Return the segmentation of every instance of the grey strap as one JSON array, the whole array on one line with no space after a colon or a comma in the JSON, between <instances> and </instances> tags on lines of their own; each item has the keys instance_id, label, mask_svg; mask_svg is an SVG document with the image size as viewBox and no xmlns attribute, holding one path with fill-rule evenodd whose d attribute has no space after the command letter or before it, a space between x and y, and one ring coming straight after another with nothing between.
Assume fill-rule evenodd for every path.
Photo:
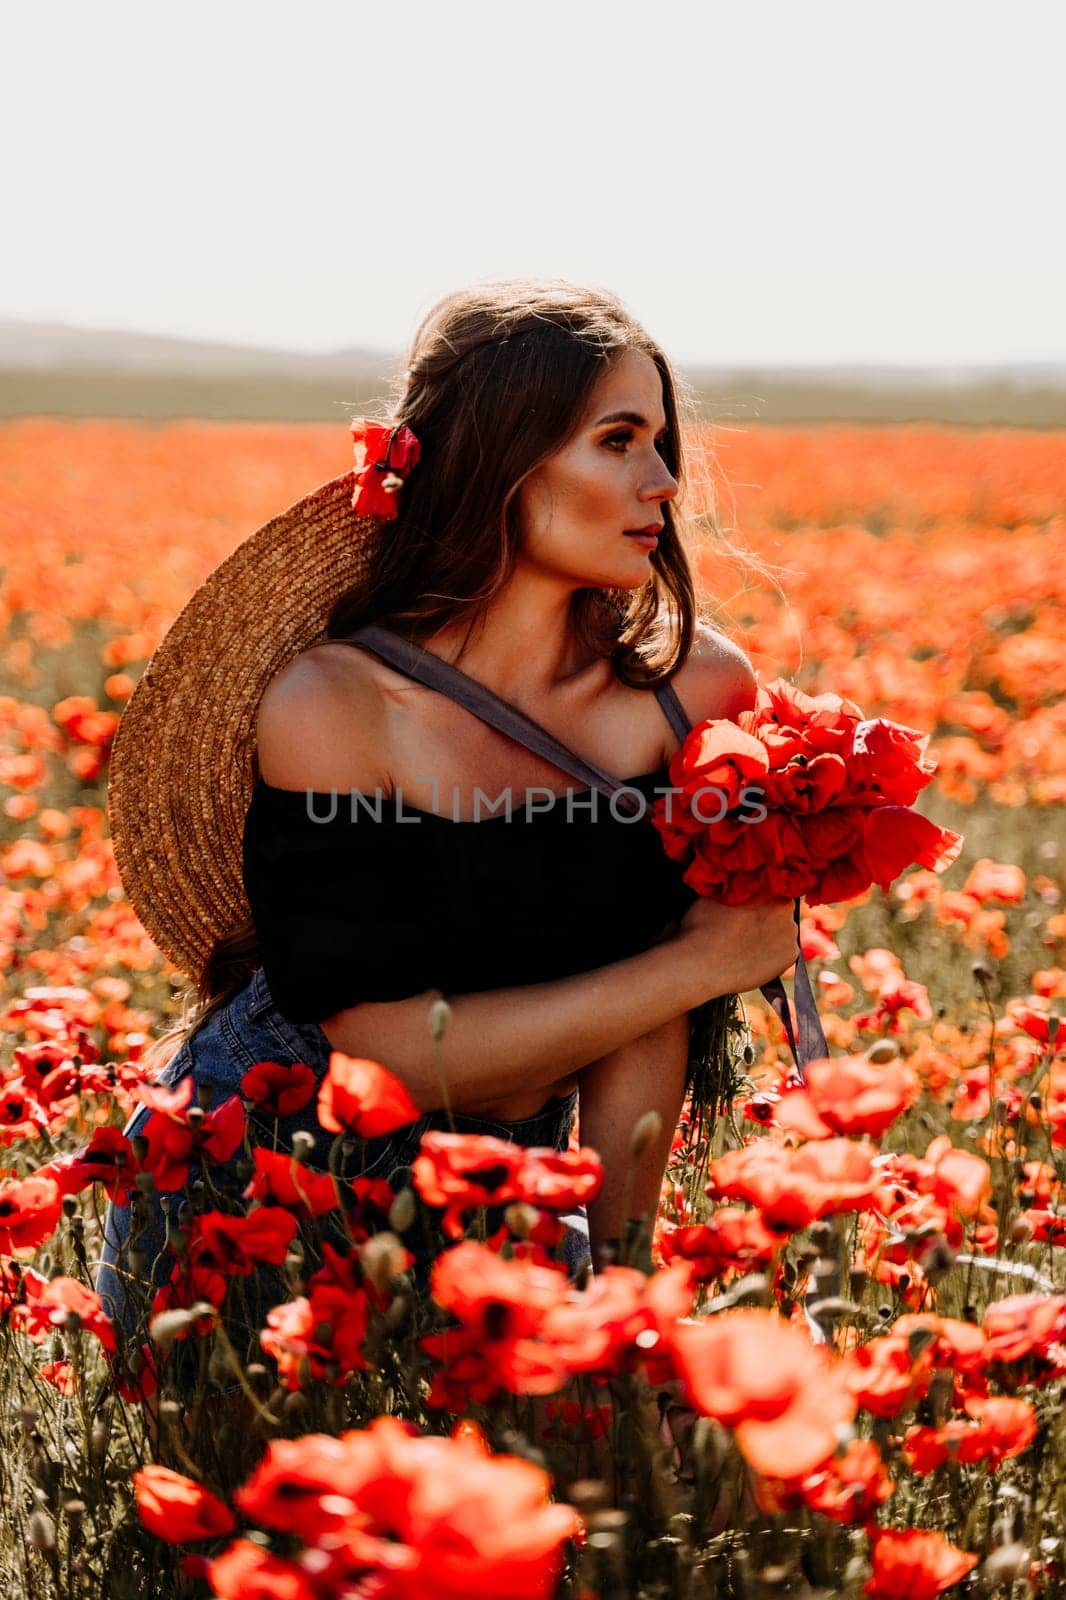
<instances>
[{"instance_id":1,"label":"grey strap","mask_svg":"<svg viewBox=\"0 0 1066 1600\"><path fill-rule=\"evenodd\" d=\"M644 797L636 795L610 773L576 754L530 717L473 678L421 647L380 624L368 624L345 637L343 641L363 646L406 675L443 693L490 725L604 795L617 797L614 808L624 815L634 815L644 807ZM675 733L683 740L689 726L676 694L669 685L656 686L655 692Z\"/></svg>"},{"instance_id":2,"label":"grey strap","mask_svg":"<svg viewBox=\"0 0 1066 1600\"><path fill-rule=\"evenodd\" d=\"M692 726L671 682L654 686L654 691L676 737L680 744L684 742Z\"/></svg>"}]
</instances>

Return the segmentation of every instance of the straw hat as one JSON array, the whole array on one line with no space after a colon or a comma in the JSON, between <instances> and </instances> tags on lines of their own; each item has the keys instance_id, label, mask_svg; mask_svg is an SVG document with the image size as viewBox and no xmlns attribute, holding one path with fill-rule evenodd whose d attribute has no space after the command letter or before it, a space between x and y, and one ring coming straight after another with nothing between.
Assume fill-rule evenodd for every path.
<instances>
[{"instance_id":1,"label":"straw hat","mask_svg":"<svg viewBox=\"0 0 1066 1600\"><path fill-rule=\"evenodd\" d=\"M116 863L129 901L150 936L173 964L195 980L219 937L234 931L252 916L242 882L242 832L254 782L255 716L269 680L306 648L325 641L327 617L336 598L366 577L371 539L380 525L378 517L356 514L351 503L358 475L352 470L312 491L245 539L191 597L152 656L121 717L111 756L108 807Z\"/></svg>"}]
</instances>

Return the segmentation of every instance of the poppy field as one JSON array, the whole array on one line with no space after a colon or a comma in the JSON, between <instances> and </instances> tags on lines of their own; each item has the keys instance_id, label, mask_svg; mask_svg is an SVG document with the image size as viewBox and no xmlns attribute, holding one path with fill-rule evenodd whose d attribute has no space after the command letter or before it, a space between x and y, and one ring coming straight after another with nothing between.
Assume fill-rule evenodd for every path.
<instances>
[{"instance_id":1,"label":"poppy field","mask_svg":"<svg viewBox=\"0 0 1066 1600\"><path fill-rule=\"evenodd\" d=\"M598 1191L602 1168L576 1126L567 1153L460 1134L428 1135L407 1188L308 1170L295 1152L250 1142L248 1125L312 1104L342 1153L418 1114L388 1065L334 1056L321 1084L307 1067L260 1062L221 1108L154 1082L150 1043L179 1013L182 987L126 903L106 830L107 757L123 707L153 649L190 593L244 536L310 488L350 466L344 426L32 419L0 424L0 1144L0 1576L11 1597L249 1596L261 1600L552 1600L979 1595L1005 1600L1066 1595L1066 870L1066 447L1062 432L903 427L718 428L693 442L695 500L714 501L729 548L709 535L692 549L701 587L759 672L926 733L936 769L916 808L965 842L943 872L920 867L845 902L805 908L800 935L831 1053L796 1087L781 1023L759 997L745 996L734 1102L702 1146L686 1109L660 1197L649 1262L623 1259L571 1282L553 1254L563 1215ZM169 1197L168 1281L144 1296L134 1337L109 1317L94 1288L107 1202L131 1208L129 1271L145 1270L137 1219L153 1191ZM434 1263L429 1300L412 1294L409 1242L428 1207L442 1211L448 1246ZM247 1288L268 1267L283 1297L258 1318ZM127 1140L123 1125L147 1103L145 1135Z\"/></svg>"}]
</instances>

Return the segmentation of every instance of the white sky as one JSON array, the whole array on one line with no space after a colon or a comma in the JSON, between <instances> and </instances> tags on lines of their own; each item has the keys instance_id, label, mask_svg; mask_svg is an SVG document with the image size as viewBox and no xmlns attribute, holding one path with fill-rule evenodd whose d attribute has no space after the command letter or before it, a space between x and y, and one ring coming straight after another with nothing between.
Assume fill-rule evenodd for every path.
<instances>
[{"instance_id":1,"label":"white sky","mask_svg":"<svg viewBox=\"0 0 1066 1600\"><path fill-rule=\"evenodd\" d=\"M310 0L44 1L4 7L0 147L4 155L0 315L321 350L356 344L399 350L437 297L462 283L498 276L555 275L614 288L679 362L1066 361L1063 89L1066 7L1058 0L685 0Z\"/></svg>"}]
</instances>

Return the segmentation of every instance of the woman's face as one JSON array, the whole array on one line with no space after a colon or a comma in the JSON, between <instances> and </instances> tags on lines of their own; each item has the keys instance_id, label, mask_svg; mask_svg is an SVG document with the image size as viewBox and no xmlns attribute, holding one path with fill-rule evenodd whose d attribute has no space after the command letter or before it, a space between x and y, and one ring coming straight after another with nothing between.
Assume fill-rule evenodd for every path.
<instances>
[{"instance_id":1,"label":"woman's face","mask_svg":"<svg viewBox=\"0 0 1066 1600\"><path fill-rule=\"evenodd\" d=\"M627 536L627 531L662 527L662 504L674 498L679 487L659 453L666 427L660 374L652 359L642 351L625 350L598 381L579 425L571 439L527 478L517 494L522 540L519 564L571 579L575 587L636 588L649 581L654 545Z\"/></svg>"}]
</instances>

